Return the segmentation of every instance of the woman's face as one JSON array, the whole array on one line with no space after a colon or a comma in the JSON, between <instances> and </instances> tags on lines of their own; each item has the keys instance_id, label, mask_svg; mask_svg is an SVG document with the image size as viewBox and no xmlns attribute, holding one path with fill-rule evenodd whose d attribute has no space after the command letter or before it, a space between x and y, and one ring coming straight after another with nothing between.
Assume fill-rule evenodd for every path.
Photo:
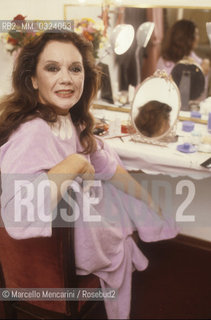
<instances>
[{"instance_id":1,"label":"woman's face","mask_svg":"<svg viewBox=\"0 0 211 320\"><path fill-rule=\"evenodd\" d=\"M69 43L56 41L53 40L48 42L39 56L35 76L32 77L33 88L38 90L39 101L44 104L52 104L57 113L63 115L67 114L70 108L74 106L79 100L83 92L84 80L85 75L84 70L82 57L78 49L70 41Z\"/></svg>"}]
</instances>

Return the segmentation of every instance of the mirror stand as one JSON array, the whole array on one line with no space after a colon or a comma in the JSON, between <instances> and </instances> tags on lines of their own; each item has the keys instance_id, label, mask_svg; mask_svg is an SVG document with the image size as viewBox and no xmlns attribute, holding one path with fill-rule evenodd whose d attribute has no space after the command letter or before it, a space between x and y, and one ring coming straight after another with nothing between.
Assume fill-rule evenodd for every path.
<instances>
[{"instance_id":1,"label":"mirror stand","mask_svg":"<svg viewBox=\"0 0 211 320\"><path fill-rule=\"evenodd\" d=\"M137 133L131 134L131 140L135 142L145 143L149 144L162 146L166 148L169 143L177 142L178 138L178 137L176 134L176 125L175 123L174 128L172 128L168 134L166 134L162 137L155 139L143 136L139 132Z\"/></svg>"},{"instance_id":2,"label":"mirror stand","mask_svg":"<svg viewBox=\"0 0 211 320\"><path fill-rule=\"evenodd\" d=\"M181 97L177 86L170 75L169 77L164 71L157 70L153 75L142 82L137 89L132 103L131 114L131 122L134 130L131 134L131 138L133 141L163 146L167 146L171 142L176 142L177 140L176 130L179 113L181 106Z\"/></svg>"},{"instance_id":3,"label":"mirror stand","mask_svg":"<svg viewBox=\"0 0 211 320\"><path fill-rule=\"evenodd\" d=\"M154 139L150 139L146 137L142 136L138 133L131 135L131 140L134 142L145 143L155 145L164 146L162 147L167 147L168 143L167 142L163 142L159 140Z\"/></svg>"}]
</instances>

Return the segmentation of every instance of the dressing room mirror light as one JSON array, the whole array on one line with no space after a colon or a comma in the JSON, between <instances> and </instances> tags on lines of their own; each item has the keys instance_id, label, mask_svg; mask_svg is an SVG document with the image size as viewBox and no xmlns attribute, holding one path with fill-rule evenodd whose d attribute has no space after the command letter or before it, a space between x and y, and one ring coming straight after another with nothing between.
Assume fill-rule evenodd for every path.
<instances>
[{"instance_id":1,"label":"dressing room mirror light","mask_svg":"<svg viewBox=\"0 0 211 320\"><path fill-rule=\"evenodd\" d=\"M163 71L157 70L153 75L145 80L137 87L131 107L131 120L134 130L135 128L132 138L137 141L151 143L161 141L169 141L175 139L175 128L181 106L181 100L179 91L177 86L170 76L169 76Z\"/></svg>"},{"instance_id":2,"label":"dressing room mirror light","mask_svg":"<svg viewBox=\"0 0 211 320\"><path fill-rule=\"evenodd\" d=\"M115 53L118 55L124 54L130 47L132 44L134 37L134 28L132 25L128 24L118 24L113 30L111 34L111 40L110 38L111 45Z\"/></svg>"},{"instance_id":3,"label":"dressing room mirror light","mask_svg":"<svg viewBox=\"0 0 211 320\"><path fill-rule=\"evenodd\" d=\"M108 45L105 49L105 51L103 55L97 60L98 63L102 62L105 57L113 52L118 55L122 55L123 54L129 49L132 44L135 34L134 28L132 25L128 24L119 24L112 30ZM124 40L127 39L127 41Z\"/></svg>"},{"instance_id":4,"label":"dressing room mirror light","mask_svg":"<svg viewBox=\"0 0 211 320\"><path fill-rule=\"evenodd\" d=\"M148 21L141 24L137 30L136 34L136 38L138 47L146 47L152 35L153 31L155 27L155 23L153 22Z\"/></svg>"}]
</instances>

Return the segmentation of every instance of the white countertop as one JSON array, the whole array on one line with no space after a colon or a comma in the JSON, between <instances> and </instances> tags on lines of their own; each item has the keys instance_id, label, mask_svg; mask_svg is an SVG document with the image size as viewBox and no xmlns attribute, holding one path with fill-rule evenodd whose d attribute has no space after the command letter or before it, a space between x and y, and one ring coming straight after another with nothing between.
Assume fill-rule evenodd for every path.
<instances>
[{"instance_id":1,"label":"white countertop","mask_svg":"<svg viewBox=\"0 0 211 320\"><path fill-rule=\"evenodd\" d=\"M180 137L176 143L169 143L167 147L132 141L130 136L121 135L121 140L118 136L117 138L108 135L104 137L108 144L114 148L120 157L127 170L141 170L145 172L169 174L173 176L182 175L189 175L196 179L200 179L211 176L211 169L207 169L200 166L200 164L210 157L211 157L211 153L200 152L190 153L183 153L177 150L177 145L186 142L191 142L192 137L191 133L188 133L181 130L182 122L178 122L177 127L177 133ZM130 114L122 112L95 109L93 112L96 117L103 117L109 122L115 122L117 126L121 121L130 119ZM208 134L207 132L206 125L195 123L195 130L202 132L204 134Z\"/></svg>"}]
</instances>

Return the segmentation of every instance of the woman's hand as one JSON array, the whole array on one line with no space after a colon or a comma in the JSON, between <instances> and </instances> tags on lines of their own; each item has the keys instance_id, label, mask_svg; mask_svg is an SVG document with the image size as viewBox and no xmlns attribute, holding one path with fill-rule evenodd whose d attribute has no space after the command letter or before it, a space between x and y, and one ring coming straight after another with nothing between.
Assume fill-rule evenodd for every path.
<instances>
[{"instance_id":1,"label":"woman's hand","mask_svg":"<svg viewBox=\"0 0 211 320\"><path fill-rule=\"evenodd\" d=\"M67 157L62 161L52 168L47 172L49 178L51 189L51 206L53 210L62 197L63 196L62 189L62 184L64 188L64 181L68 185L70 180L71 181L78 177L79 175L82 180L93 180L95 172L94 168L87 159L83 155L77 154L72 154ZM60 191L55 193L55 183L57 188L56 191ZM58 192L58 197L57 195Z\"/></svg>"},{"instance_id":2,"label":"woman's hand","mask_svg":"<svg viewBox=\"0 0 211 320\"><path fill-rule=\"evenodd\" d=\"M94 168L90 163L83 155L77 154L71 154L62 161L48 171L48 174L65 174L69 176L69 177L73 179L78 175L82 175L85 177L91 175L93 176L95 172Z\"/></svg>"}]
</instances>

